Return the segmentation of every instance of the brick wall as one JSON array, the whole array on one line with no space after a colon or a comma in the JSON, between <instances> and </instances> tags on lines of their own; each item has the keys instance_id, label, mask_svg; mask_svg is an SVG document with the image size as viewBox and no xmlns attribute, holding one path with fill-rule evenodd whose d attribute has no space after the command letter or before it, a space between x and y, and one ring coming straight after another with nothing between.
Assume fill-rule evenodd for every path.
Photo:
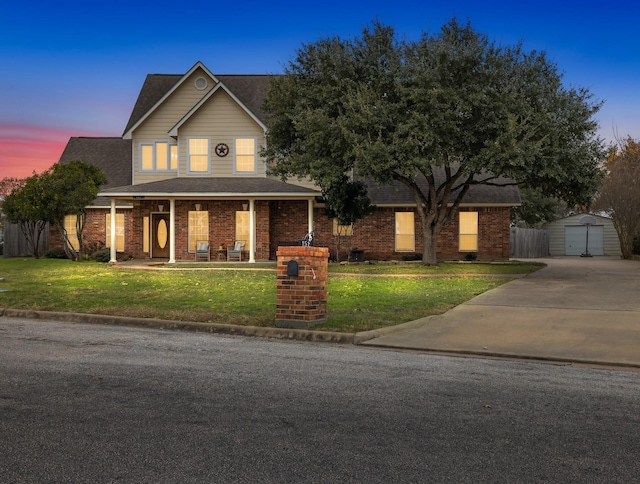
<instances>
[{"instance_id":1,"label":"brick wall","mask_svg":"<svg viewBox=\"0 0 640 484\"><path fill-rule=\"evenodd\" d=\"M90 255L96 250L102 249L106 247L106 215L110 213L110 209L96 209L92 208L87 210L87 216L83 233L83 245L84 252ZM125 252L128 252L129 239L126 237L133 232L133 218L131 209L117 209L116 214L124 214L125 218ZM52 224L50 230L49 249L64 247L61 233L56 226Z\"/></svg>"},{"instance_id":2,"label":"brick wall","mask_svg":"<svg viewBox=\"0 0 640 484\"><path fill-rule=\"evenodd\" d=\"M277 252L277 288L276 311L276 326L282 327L306 329L327 320L327 295L328 261L329 253L327 248L317 247L283 246ZM289 275L288 270L290 261L297 267L297 274Z\"/></svg>"},{"instance_id":3,"label":"brick wall","mask_svg":"<svg viewBox=\"0 0 640 484\"><path fill-rule=\"evenodd\" d=\"M414 216L415 252L395 252L395 212L414 211L411 207L399 208L378 208L375 212L364 219L356 222L352 236L343 237L341 244L341 260L346 254L347 247L365 250L365 258L375 260L400 259L405 255L421 254L423 250L423 235L418 215ZM462 210L477 211L479 220L478 249L476 256L482 260L509 258L510 228L510 209L506 207L482 207ZM438 258L456 260L465 258L467 253L459 251L459 219L457 214L453 221L444 227L438 239L437 252ZM316 209L314 214L315 228L315 245L329 247L331 258L335 260L336 238L332 233L332 222L324 213L324 209Z\"/></svg>"},{"instance_id":4,"label":"brick wall","mask_svg":"<svg viewBox=\"0 0 640 484\"><path fill-rule=\"evenodd\" d=\"M256 259L275 259L279 243L297 241L308 232L308 201L256 201ZM349 249L362 249L366 260L398 260L407 255L422 254L423 241L422 232L417 214L415 218L415 252L395 252L395 211L414 211L411 207L382 208L355 224L353 236L343 237L341 244L341 260L345 260ZM188 250L188 212L195 209L196 202L209 214L209 242L213 251L222 243L225 247L233 246L235 239L235 212L243 209L244 200L231 201L192 200L176 202L176 260L189 260L195 257ZM502 259L508 258L510 253L510 209L505 207L462 208L478 212L479 226L477 258L481 260ZM163 212L169 212L169 200L141 200L131 209L118 209L117 213L125 213L125 252L136 258L148 258L150 253L143 251L143 217L159 211L159 205L163 205ZM85 248L101 248L106 246L106 215L110 209L88 209L84 236ZM458 215L442 231L438 240L437 253L440 260L464 259L467 253L458 251ZM332 220L325 215L323 208L315 208L314 213L315 233L314 246L329 248L331 259L335 259L336 238L333 234ZM62 247L62 240L57 228L51 227L49 247Z\"/></svg>"}]
</instances>

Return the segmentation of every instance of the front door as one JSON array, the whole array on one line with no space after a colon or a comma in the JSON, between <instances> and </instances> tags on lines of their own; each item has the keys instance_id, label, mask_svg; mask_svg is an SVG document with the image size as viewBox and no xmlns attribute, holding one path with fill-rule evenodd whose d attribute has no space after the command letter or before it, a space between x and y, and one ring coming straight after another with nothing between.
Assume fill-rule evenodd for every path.
<instances>
[{"instance_id":1,"label":"front door","mask_svg":"<svg viewBox=\"0 0 640 484\"><path fill-rule=\"evenodd\" d=\"M154 258L168 258L170 254L169 253L169 214L152 214L152 249L151 256Z\"/></svg>"}]
</instances>

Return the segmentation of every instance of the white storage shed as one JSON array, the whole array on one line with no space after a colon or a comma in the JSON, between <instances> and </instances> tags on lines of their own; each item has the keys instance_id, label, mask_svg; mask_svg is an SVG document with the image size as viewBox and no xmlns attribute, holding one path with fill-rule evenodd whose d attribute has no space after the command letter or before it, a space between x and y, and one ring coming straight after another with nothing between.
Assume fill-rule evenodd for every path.
<instances>
[{"instance_id":1,"label":"white storage shed","mask_svg":"<svg viewBox=\"0 0 640 484\"><path fill-rule=\"evenodd\" d=\"M618 237L611 218L595 215L582 213L557 220L544 226L548 233L549 247L549 255L555 256L570 255L580 256L587 253L593 256L620 256L621 252ZM587 214L595 223L587 225L581 222Z\"/></svg>"}]
</instances>

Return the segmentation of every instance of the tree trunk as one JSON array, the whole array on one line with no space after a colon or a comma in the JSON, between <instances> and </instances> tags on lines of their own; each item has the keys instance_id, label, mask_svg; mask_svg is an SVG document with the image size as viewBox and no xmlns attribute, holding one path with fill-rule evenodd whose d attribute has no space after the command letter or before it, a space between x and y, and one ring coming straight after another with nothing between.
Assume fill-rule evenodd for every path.
<instances>
[{"instance_id":1,"label":"tree trunk","mask_svg":"<svg viewBox=\"0 0 640 484\"><path fill-rule=\"evenodd\" d=\"M422 264L427 265L438 265L437 256L437 240L439 232L435 227L430 224L423 224L423 249Z\"/></svg>"}]
</instances>

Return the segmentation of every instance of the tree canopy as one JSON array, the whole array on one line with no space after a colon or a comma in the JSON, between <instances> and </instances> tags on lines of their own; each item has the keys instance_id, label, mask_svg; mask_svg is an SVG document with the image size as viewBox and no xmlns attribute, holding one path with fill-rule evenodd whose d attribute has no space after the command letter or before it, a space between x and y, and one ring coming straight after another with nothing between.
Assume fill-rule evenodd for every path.
<instances>
[{"instance_id":1,"label":"tree canopy","mask_svg":"<svg viewBox=\"0 0 640 484\"><path fill-rule=\"evenodd\" d=\"M593 206L606 212L611 217L619 239L622 257L629 260L633 255L633 240L640 235L640 143L632 138L628 137L611 148L607 157L607 174Z\"/></svg>"},{"instance_id":2,"label":"tree canopy","mask_svg":"<svg viewBox=\"0 0 640 484\"><path fill-rule=\"evenodd\" d=\"M39 175L35 174L25 179L4 179L0 184L0 189L8 193L3 200L2 209L10 222L19 224L24 235L35 256L39 258L38 247L39 238L47 223L55 224L62 235L65 252L71 260L82 260L82 234L86 219L86 208L96 197L100 187L107 181L104 173L95 166L83 161L71 161L63 164L55 164L48 170ZM76 234L78 241L78 247L73 246L65 226L66 215L76 215Z\"/></svg>"},{"instance_id":3,"label":"tree canopy","mask_svg":"<svg viewBox=\"0 0 640 484\"><path fill-rule=\"evenodd\" d=\"M71 260L82 260L83 244L83 239L82 235L86 220L86 207L93 202L97 195L101 186L106 182L106 175L96 166L83 161L75 160L63 164L57 163L48 171L42 174L42 179L46 189L41 200L49 207L52 222L57 226L63 238L65 252ZM66 215L76 215L76 235L78 242L78 247L73 247L65 226L65 219Z\"/></svg>"},{"instance_id":4,"label":"tree canopy","mask_svg":"<svg viewBox=\"0 0 640 484\"><path fill-rule=\"evenodd\" d=\"M18 225L26 241L31 254L36 258L40 258L40 240L47 225L52 220L49 208L42 199L45 188L41 180L41 176L34 173L31 177L23 179L3 179L2 184L2 191L7 192L2 203L2 210L8 221Z\"/></svg>"},{"instance_id":5,"label":"tree canopy","mask_svg":"<svg viewBox=\"0 0 640 484\"><path fill-rule=\"evenodd\" d=\"M436 263L436 241L439 233L454 217L471 185L515 183L534 188L572 204L583 202L593 195L599 180L603 142L596 136L597 124L593 117L600 107L587 89L565 87L558 69L543 53L525 52L521 44L500 47L472 28L453 19L436 34L424 33L418 41L399 41L392 27L375 22L354 39L325 38L301 47L282 75L272 77L264 107L268 114L266 156L270 172L285 178L308 175L325 192L348 173L356 179L368 178L378 184L402 183L412 192L424 235L423 263Z\"/></svg>"}]
</instances>

